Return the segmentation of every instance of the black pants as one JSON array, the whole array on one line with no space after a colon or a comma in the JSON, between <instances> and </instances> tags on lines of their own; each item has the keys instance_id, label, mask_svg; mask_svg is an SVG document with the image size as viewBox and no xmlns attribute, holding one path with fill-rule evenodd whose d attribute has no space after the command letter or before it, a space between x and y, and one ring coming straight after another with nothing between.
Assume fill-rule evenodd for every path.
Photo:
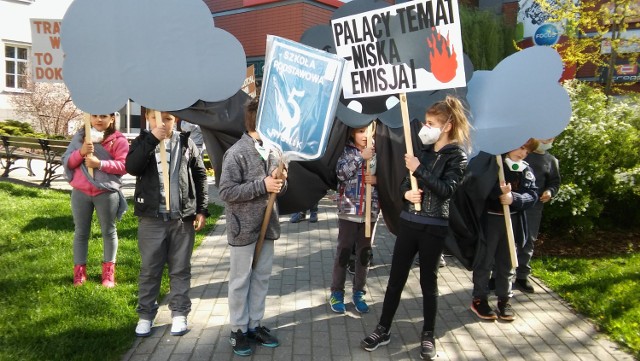
<instances>
[{"instance_id":1,"label":"black pants","mask_svg":"<svg viewBox=\"0 0 640 361\"><path fill-rule=\"evenodd\" d=\"M437 279L440 259L443 249L447 230L447 226L423 225L400 219L399 233L395 243L393 254L390 274L383 304L382 314L379 323L388 330L399 305L400 299L416 254L419 253L420 263L420 281L423 298L423 314L424 320L423 331L434 331L437 311L437 300L438 294Z\"/></svg>"}]
</instances>

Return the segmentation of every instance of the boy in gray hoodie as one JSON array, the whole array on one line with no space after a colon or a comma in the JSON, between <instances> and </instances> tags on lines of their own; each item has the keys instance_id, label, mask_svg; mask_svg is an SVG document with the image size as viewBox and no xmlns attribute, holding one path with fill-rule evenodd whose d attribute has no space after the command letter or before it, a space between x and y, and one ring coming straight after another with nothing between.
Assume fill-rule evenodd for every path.
<instances>
[{"instance_id":1,"label":"boy in gray hoodie","mask_svg":"<svg viewBox=\"0 0 640 361\"><path fill-rule=\"evenodd\" d=\"M272 267L274 250L274 240L280 238L280 228L277 209L275 205L270 217L262 249L254 268L252 266L256 245L267 206L270 193L282 194L286 189L286 171L279 179L276 174L278 161L272 153L265 149L259 135L256 131L256 117L259 101L256 97L247 107L245 119L246 133L224 154L219 189L219 196L225 203L228 242L231 247L230 254L230 266L228 292L231 332L230 340L234 353L241 356L250 356L252 351L247 339L253 339L263 346L276 347L280 344L267 327L261 326Z\"/></svg>"}]
</instances>

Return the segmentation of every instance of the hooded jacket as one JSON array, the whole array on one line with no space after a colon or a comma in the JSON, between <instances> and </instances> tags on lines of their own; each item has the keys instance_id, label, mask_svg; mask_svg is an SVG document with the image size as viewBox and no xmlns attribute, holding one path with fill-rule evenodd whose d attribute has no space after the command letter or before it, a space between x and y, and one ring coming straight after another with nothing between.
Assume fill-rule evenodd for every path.
<instances>
[{"instance_id":1,"label":"hooded jacket","mask_svg":"<svg viewBox=\"0 0 640 361\"><path fill-rule=\"evenodd\" d=\"M338 181L338 197L337 201L338 217L344 219L356 222L364 222L365 218L365 193L366 185L364 180L366 171L366 160L361 156L359 151L351 140L349 140L342 154L338 160L336 168L336 173ZM376 220L379 212L378 192L377 187L371 186L371 219ZM370 170L372 174L375 174L376 157L373 157L371 163Z\"/></svg>"},{"instance_id":2,"label":"hooded jacket","mask_svg":"<svg viewBox=\"0 0 640 361\"><path fill-rule=\"evenodd\" d=\"M149 130L142 130L141 134L132 141L125 163L127 172L137 177L134 195L135 206L134 211L135 216L152 217L158 217L160 210L160 184L156 159L155 150L160 142ZM208 216L208 190L206 170L204 164L194 143L189 138L187 133L179 133L178 151L180 155L179 164L179 199L180 206L178 211L180 218L192 217L199 213Z\"/></svg>"},{"instance_id":3,"label":"hooded jacket","mask_svg":"<svg viewBox=\"0 0 640 361\"><path fill-rule=\"evenodd\" d=\"M87 179L88 171L84 163L84 158L80 153L80 149L84 141L85 128L81 128L74 136L62 159L65 175L71 186L90 196L94 196L109 191L115 191L120 189L122 183L120 177L126 173L124 162L129 149L129 145L127 140L121 132L116 131L107 137L99 144L95 144L96 151L94 155L101 160L101 165L100 169L94 169L95 177L91 180Z\"/></svg>"},{"instance_id":4,"label":"hooded jacket","mask_svg":"<svg viewBox=\"0 0 640 361\"><path fill-rule=\"evenodd\" d=\"M222 171L220 176L219 191L220 199L225 202L225 215L227 219L227 238L230 246L245 246L253 243L258 240L269 199L269 195L263 180L277 168L278 163L272 152L267 161L263 159L256 149L256 141L252 137L245 133L234 145L225 152L222 163ZM271 214L265 236L269 240L277 240L280 236L280 226L275 202ZM287 186L286 180L280 194L285 193Z\"/></svg>"}]
</instances>

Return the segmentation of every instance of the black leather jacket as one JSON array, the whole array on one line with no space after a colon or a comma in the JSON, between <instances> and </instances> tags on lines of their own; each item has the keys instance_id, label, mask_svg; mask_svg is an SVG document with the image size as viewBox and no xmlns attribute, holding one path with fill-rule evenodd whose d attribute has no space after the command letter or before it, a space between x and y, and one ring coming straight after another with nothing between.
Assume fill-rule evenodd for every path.
<instances>
[{"instance_id":1,"label":"black leather jacket","mask_svg":"<svg viewBox=\"0 0 640 361\"><path fill-rule=\"evenodd\" d=\"M449 200L459 184L463 176L467 163L467 156L461 147L455 144L448 144L442 148L437 152L433 150L433 145L428 146L422 150L419 156L420 164L412 174L416 177L419 189L423 189L423 195L421 207L421 211L416 211L413 203L411 203L404 198L405 192L411 189L410 178L407 176L401 184L401 195L404 200L403 211L413 214L425 217L448 219L449 215Z\"/></svg>"},{"instance_id":2,"label":"black leather jacket","mask_svg":"<svg viewBox=\"0 0 640 361\"><path fill-rule=\"evenodd\" d=\"M137 178L134 195L135 206L134 211L135 216L158 217L160 204L160 184L155 154L155 149L160 141L147 130L142 130L141 134L132 141L125 163L126 171ZM208 188L206 172L203 162L194 143L188 139L188 133L179 133L181 157L179 168L180 206L179 212L182 219L200 214L208 216Z\"/></svg>"}]
</instances>

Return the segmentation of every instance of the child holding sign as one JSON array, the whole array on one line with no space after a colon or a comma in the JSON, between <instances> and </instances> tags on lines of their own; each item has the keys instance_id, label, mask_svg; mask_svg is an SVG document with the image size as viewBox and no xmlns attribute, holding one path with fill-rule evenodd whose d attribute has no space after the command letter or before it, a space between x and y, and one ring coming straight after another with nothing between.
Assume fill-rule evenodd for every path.
<instances>
[{"instance_id":1,"label":"child holding sign","mask_svg":"<svg viewBox=\"0 0 640 361\"><path fill-rule=\"evenodd\" d=\"M444 100L437 102L428 109L425 115L425 122L418 135L421 141L425 146L417 157L405 155L405 164L411 175L417 178L419 190L412 190L408 176L401 185L401 191L404 196L404 205L400 216L399 231L394 247L390 274L379 323L374 331L360 343L366 351L372 351L390 342L390 326L400 302L402 292L405 285L416 254L420 260L420 282L422 290L424 323L422 330L420 355L422 359L431 359L436 356L434 335L438 292L437 279L440 260L448 230L449 201L463 176L467 161L465 150L469 144L469 124L462 103L456 98L449 96ZM420 212L415 209L415 203L422 205Z\"/></svg>"},{"instance_id":2,"label":"child holding sign","mask_svg":"<svg viewBox=\"0 0 640 361\"><path fill-rule=\"evenodd\" d=\"M346 279L347 265L350 259L352 248L355 244L356 252L355 273L353 283L353 302L358 313L369 313L369 308L364 299L366 282L371 251L371 237L365 237L365 184L376 186L377 180L375 174L375 149L373 144L367 144L367 127L355 129L350 129L350 137L341 156L337 162L336 170L338 181L338 197L337 201L339 233L335 259L333 269L330 304L332 311L339 313L346 313L344 302L344 288ZM372 186L371 199L371 229L377 218L379 210L377 188ZM366 163L370 159L370 174L366 174Z\"/></svg>"},{"instance_id":3,"label":"child holding sign","mask_svg":"<svg viewBox=\"0 0 640 361\"><path fill-rule=\"evenodd\" d=\"M115 113L90 116L91 128L91 140L85 141L85 128L80 129L73 138L62 158L65 176L73 188L71 194L71 205L75 227L73 245L74 269L73 286L81 286L87 280L86 265L92 217L95 208L100 224L103 242L102 285L108 288L115 287L115 266L118 241L116 221L126 210L127 205L120 189L122 184L121 178L126 172L124 163L129 147L127 140L115 127ZM93 169L93 177L89 173L89 169Z\"/></svg>"},{"instance_id":4,"label":"child holding sign","mask_svg":"<svg viewBox=\"0 0 640 361\"><path fill-rule=\"evenodd\" d=\"M484 256L474 263L473 272L473 298L471 309L479 318L492 321L498 318L505 321L513 321L515 317L510 302L512 294L512 284L515 272L512 266L503 210L503 205L507 205L511 215L512 226L516 244L523 244L526 240L527 222L523 212L534 205L538 201L537 189L534 175L524 159L527 155L538 147L538 140L531 138L522 146L503 155L503 165L505 183L496 182L485 203L485 208L483 216L483 233L485 237L486 249ZM495 284L495 293L498 298L498 312L497 316L488 303L489 281L492 270L494 270Z\"/></svg>"},{"instance_id":5,"label":"child holding sign","mask_svg":"<svg viewBox=\"0 0 640 361\"><path fill-rule=\"evenodd\" d=\"M228 296L231 329L230 342L234 353L241 356L249 356L252 352L248 339L253 339L263 346L273 348L279 346L279 342L261 322L265 312L266 300L272 268L274 251L274 241L280 237L280 227L277 208L273 209L268 220L264 241L257 261L253 269L254 255L260 234L261 226L265 217L270 193L282 194L287 190L286 170L278 179L277 175L278 161L273 153L263 147L263 143L256 129L256 121L259 99L255 98L248 104L245 116L245 127L247 132L230 148L224 153L219 189L220 199L224 201L227 224L227 237L230 248Z\"/></svg>"},{"instance_id":6,"label":"child holding sign","mask_svg":"<svg viewBox=\"0 0 640 361\"><path fill-rule=\"evenodd\" d=\"M208 213L208 187L205 167L194 142L184 133L174 131L176 117L166 112L157 112L147 108L146 114L151 131L145 130L132 142L129 153L126 158L126 170L137 178L134 195L135 206L134 213L138 218L138 243L141 259L137 311L139 319L135 332L138 337L150 336L152 324L158 309L157 299L160 288L164 266L168 265L170 287L169 302L172 318L171 335L180 336L187 332L187 316L191 310L191 301L189 297L191 274L191 259L195 238L195 233L204 227ZM161 147L165 147L166 155L166 168L161 163ZM169 187L169 195L164 194L163 179L168 179ZM169 173L167 178L162 172ZM156 118L156 114L160 114L160 119ZM165 204L168 197L170 204Z\"/></svg>"}]
</instances>

